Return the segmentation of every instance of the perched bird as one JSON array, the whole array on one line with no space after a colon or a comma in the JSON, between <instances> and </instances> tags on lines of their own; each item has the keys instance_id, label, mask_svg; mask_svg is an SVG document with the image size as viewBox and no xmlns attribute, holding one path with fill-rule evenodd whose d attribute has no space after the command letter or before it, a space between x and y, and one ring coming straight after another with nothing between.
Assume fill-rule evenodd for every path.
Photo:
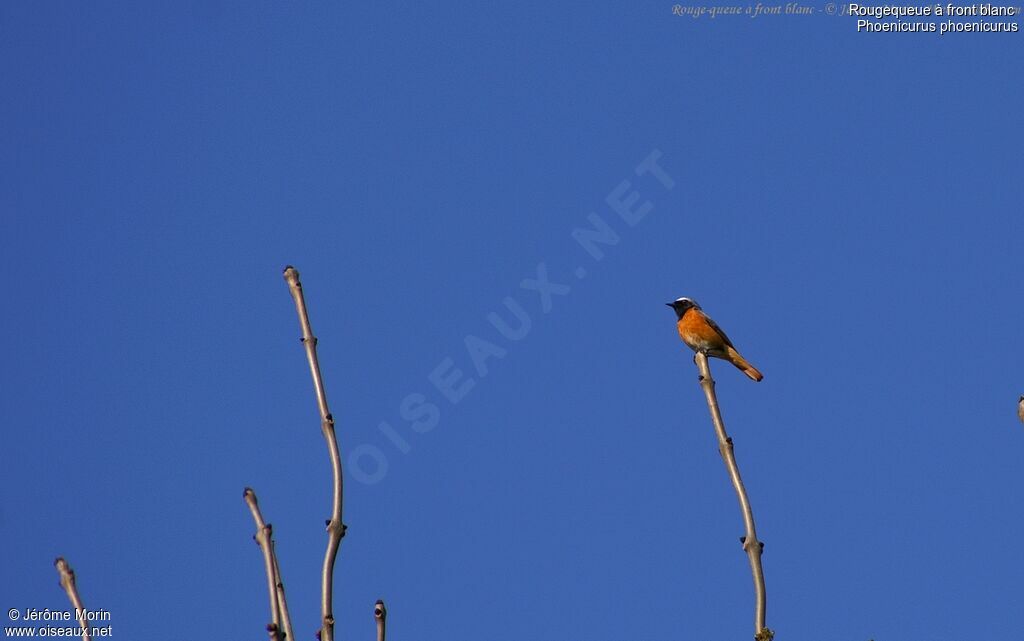
<instances>
[{"instance_id":1,"label":"perched bird","mask_svg":"<svg viewBox=\"0 0 1024 641\"><path fill-rule=\"evenodd\" d=\"M720 358L730 362L754 381L762 381L763 375L739 354L728 337L712 319L704 313L697 302L688 298L682 297L665 304L673 308L677 315L677 328L682 341L696 352L703 352L709 356Z\"/></svg>"},{"instance_id":2,"label":"perched bird","mask_svg":"<svg viewBox=\"0 0 1024 641\"><path fill-rule=\"evenodd\" d=\"M1024 422L1024 395L1022 395L1019 400L1018 407L1018 415L1021 421Z\"/></svg>"}]
</instances>

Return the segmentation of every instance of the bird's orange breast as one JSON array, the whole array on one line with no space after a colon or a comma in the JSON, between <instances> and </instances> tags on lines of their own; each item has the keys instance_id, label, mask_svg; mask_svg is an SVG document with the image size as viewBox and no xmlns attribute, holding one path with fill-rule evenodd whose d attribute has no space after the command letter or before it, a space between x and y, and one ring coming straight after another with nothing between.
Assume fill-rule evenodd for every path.
<instances>
[{"instance_id":1,"label":"bird's orange breast","mask_svg":"<svg viewBox=\"0 0 1024 641\"><path fill-rule=\"evenodd\" d=\"M678 332L683 342L693 349L723 349L726 343L720 333L708 323L700 311L692 309L687 311L677 323Z\"/></svg>"}]
</instances>

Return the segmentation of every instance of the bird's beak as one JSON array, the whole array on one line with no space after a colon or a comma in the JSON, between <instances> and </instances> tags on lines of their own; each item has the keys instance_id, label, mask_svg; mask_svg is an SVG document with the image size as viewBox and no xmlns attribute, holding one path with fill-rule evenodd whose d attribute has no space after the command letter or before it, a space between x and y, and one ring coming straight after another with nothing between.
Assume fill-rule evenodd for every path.
<instances>
[{"instance_id":1,"label":"bird's beak","mask_svg":"<svg viewBox=\"0 0 1024 641\"><path fill-rule=\"evenodd\" d=\"M668 306L674 308L674 303L670 302L665 304Z\"/></svg>"}]
</instances>

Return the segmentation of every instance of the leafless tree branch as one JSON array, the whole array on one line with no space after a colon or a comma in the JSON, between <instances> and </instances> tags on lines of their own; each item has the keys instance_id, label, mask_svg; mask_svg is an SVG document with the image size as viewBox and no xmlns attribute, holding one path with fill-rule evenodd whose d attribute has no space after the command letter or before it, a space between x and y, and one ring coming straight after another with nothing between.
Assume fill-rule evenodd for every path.
<instances>
[{"instance_id":1,"label":"leafless tree branch","mask_svg":"<svg viewBox=\"0 0 1024 641\"><path fill-rule=\"evenodd\" d=\"M276 553L276 543L271 539L271 549L273 558L276 581L276 588L280 612L281 624L283 627L286 641L290 641L295 638L293 632L285 591Z\"/></svg>"},{"instance_id":2,"label":"leafless tree branch","mask_svg":"<svg viewBox=\"0 0 1024 641\"><path fill-rule=\"evenodd\" d=\"M322 624L319 635L321 641L334 641L334 629L335 621L332 610L334 565L346 527L342 522L343 500L343 476L341 459L332 416L328 408L324 387L316 352L317 340L313 334L310 324L298 271L293 266L286 266L284 276L295 304L302 332L301 340L305 349L311 373L321 419L322 431L328 447L333 473L333 494L331 519L327 522L328 541L322 571L322 599L321 604Z\"/></svg>"},{"instance_id":3,"label":"leafless tree branch","mask_svg":"<svg viewBox=\"0 0 1024 641\"><path fill-rule=\"evenodd\" d=\"M386 619L387 613L384 602L381 600L377 600L374 607L374 617L376 621L377 641L385 641L386 637Z\"/></svg>"},{"instance_id":4,"label":"leafless tree branch","mask_svg":"<svg viewBox=\"0 0 1024 641\"><path fill-rule=\"evenodd\" d=\"M761 560L763 545L757 538L753 513L734 454L732 439L727 434L721 414L715 390L715 383L711 375L707 354L696 352L695 361L699 371L699 381L707 401L719 445L720 452L728 471L740 503L746 530L746 535L740 539L749 561L753 577L755 592L755 641L770 641L775 634L765 626L766 612L766 590Z\"/></svg>"},{"instance_id":5,"label":"leafless tree branch","mask_svg":"<svg viewBox=\"0 0 1024 641\"><path fill-rule=\"evenodd\" d=\"M90 627L86 616L86 612L77 590L75 574L73 570L63 557L58 557L54 562L60 577L60 583L76 611L82 631L82 637L83 641L91 641Z\"/></svg>"},{"instance_id":6,"label":"leafless tree branch","mask_svg":"<svg viewBox=\"0 0 1024 641\"><path fill-rule=\"evenodd\" d=\"M281 641L293 639L290 620L284 595L284 588L274 548L274 542L272 538L272 526L265 522L259 507L255 492L250 488L245 488L243 497L251 512L257 528L254 538L262 551L267 578L271 617L271 622L267 627L271 641Z\"/></svg>"}]
</instances>

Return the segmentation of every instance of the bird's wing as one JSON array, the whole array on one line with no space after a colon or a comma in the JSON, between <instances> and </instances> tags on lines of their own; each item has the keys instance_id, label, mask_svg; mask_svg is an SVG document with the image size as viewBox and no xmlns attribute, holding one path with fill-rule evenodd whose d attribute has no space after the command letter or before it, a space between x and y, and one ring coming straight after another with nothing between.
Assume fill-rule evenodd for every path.
<instances>
[{"instance_id":1,"label":"bird's wing","mask_svg":"<svg viewBox=\"0 0 1024 641\"><path fill-rule=\"evenodd\" d=\"M723 339L726 344L727 345L735 349L734 345L725 333L718 325L717 323L706 314L703 315L709 326L713 328Z\"/></svg>"}]
</instances>

